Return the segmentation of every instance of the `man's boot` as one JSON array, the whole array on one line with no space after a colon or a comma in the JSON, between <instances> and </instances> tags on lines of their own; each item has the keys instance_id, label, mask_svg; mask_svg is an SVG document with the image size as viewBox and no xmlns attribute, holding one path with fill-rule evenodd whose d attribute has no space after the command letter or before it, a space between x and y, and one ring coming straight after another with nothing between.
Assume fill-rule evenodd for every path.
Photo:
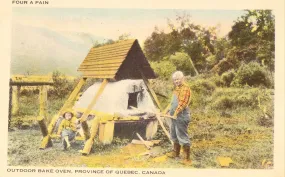
<instances>
[{"instance_id":1,"label":"man's boot","mask_svg":"<svg viewBox=\"0 0 285 177\"><path fill-rule=\"evenodd\" d=\"M173 158L179 157L180 153L180 151L181 147L179 143L174 143L173 150L173 151L167 154L168 157Z\"/></svg>"},{"instance_id":2,"label":"man's boot","mask_svg":"<svg viewBox=\"0 0 285 177\"><path fill-rule=\"evenodd\" d=\"M192 163L192 161L190 159L190 146L188 145L184 145L183 148L183 159L181 163L185 165L191 165Z\"/></svg>"}]
</instances>

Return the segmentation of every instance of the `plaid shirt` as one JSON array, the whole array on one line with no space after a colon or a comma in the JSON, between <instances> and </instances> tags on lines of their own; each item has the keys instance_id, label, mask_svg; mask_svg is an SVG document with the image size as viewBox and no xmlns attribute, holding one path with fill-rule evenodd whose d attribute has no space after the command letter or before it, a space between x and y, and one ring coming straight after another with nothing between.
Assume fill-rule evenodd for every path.
<instances>
[{"instance_id":1,"label":"plaid shirt","mask_svg":"<svg viewBox=\"0 0 285 177\"><path fill-rule=\"evenodd\" d=\"M178 115L177 114L179 113L189 105L191 96L191 92L190 88L186 83L182 83L180 86L175 88L174 93L177 96L178 100L178 105L176 109L174 114Z\"/></svg>"}]
</instances>

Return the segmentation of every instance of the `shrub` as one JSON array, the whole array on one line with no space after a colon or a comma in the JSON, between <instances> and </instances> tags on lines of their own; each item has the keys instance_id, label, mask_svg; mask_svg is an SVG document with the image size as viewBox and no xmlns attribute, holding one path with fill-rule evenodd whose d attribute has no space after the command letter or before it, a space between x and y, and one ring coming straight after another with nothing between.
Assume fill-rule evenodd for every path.
<instances>
[{"instance_id":1,"label":"shrub","mask_svg":"<svg viewBox=\"0 0 285 177\"><path fill-rule=\"evenodd\" d=\"M190 107L196 109L206 106L208 102L209 96L213 93L216 88L216 86L213 82L203 78L201 78L202 76L201 77L190 79L188 82L191 89L191 98Z\"/></svg>"},{"instance_id":2,"label":"shrub","mask_svg":"<svg viewBox=\"0 0 285 177\"><path fill-rule=\"evenodd\" d=\"M264 67L262 67L259 63L255 62L251 62L247 64L242 64L239 68L231 84L231 86L240 87L246 85L252 86L255 87L260 86L264 86L268 88L272 88L273 86L273 82L271 78L270 79L270 74L268 70Z\"/></svg>"},{"instance_id":3,"label":"shrub","mask_svg":"<svg viewBox=\"0 0 285 177\"><path fill-rule=\"evenodd\" d=\"M53 88L48 91L48 94L56 98L64 98L69 95L74 88L74 83L68 80L65 75L58 71L54 71L52 75L53 80L54 84L53 83Z\"/></svg>"},{"instance_id":4,"label":"shrub","mask_svg":"<svg viewBox=\"0 0 285 177\"><path fill-rule=\"evenodd\" d=\"M225 72L233 68L234 67L232 63L228 61L228 59L227 58L223 58L223 59L218 62L220 63L218 63L210 70L220 75Z\"/></svg>"},{"instance_id":5,"label":"shrub","mask_svg":"<svg viewBox=\"0 0 285 177\"><path fill-rule=\"evenodd\" d=\"M229 87L235 76L235 72L232 68L232 70L230 70L222 74L221 79L223 83L223 85Z\"/></svg>"},{"instance_id":6,"label":"shrub","mask_svg":"<svg viewBox=\"0 0 285 177\"><path fill-rule=\"evenodd\" d=\"M213 82L216 86L221 87L225 84L224 83L221 77L222 76L220 76L217 74L213 75L213 74L209 76L209 81Z\"/></svg>"},{"instance_id":7,"label":"shrub","mask_svg":"<svg viewBox=\"0 0 285 177\"><path fill-rule=\"evenodd\" d=\"M151 62L151 66L154 70L157 75L158 73L159 78L164 79L169 79L174 71L176 70L176 67L172 62L168 61L162 61L158 62Z\"/></svg>"},{"instance_id":8,"label":"shrub","mask_svg":"<svg viewBox=\"0 0 285 177\"><path fill-rule=\"evenodd\" d=\"M198 79L191 82L191 80L189 83L191 90L195 92L195 93L210 94L216 89L216 86L212 81L204 79Z\"/></svg>"},{"instance_id":9,"label":"shrub","mask_svg":"<svg viewBox=\"0 0 285 177\"><path fill-rule=\"evenodd\" d=\"M270 127L274 125L274 118L268 114L264 113L260 114L256 121L257 121L257 124L261 126L268 127Z\"/></svg>"},{"instance_id":10,"label":"shrub","mask_svg":"<svg viewBox=\"0 0 285 177\"><path fill-rule=\"evenodd\" d=\"M214 67L214 66L217 62L216 57L215 55L211 55L207 57L206 60L206 66L207 70L209 70Z\"/></svg>"},{"instance_id":11,"label":"shrub","mask_svg":"<svg viewBox=\"0 0 285 177\"><path fill-rule=\"evenodd\" d=\"M243 88L244 89L221 89L215 92L212 97L212 101L211 107L215 109L221 109L219 110L226 109L249 108L255 108L259 109L260 105L260 103L263 105L267 103L272 99L269 92L255 88L251 88L247 89Z\"/></svg>"},{"instance_id":12,"label":"shrub","mask_svg":"<svg viewBox=\"0 0 285 177\"><path fill-rule=\"evenodd\" d=\"M191 59L189 55L185 53L177 52L175 54L170 56L169 59L169 61L173 63L175 65L176 69L181 71L185 74L183 75L189 75L193 76L196 75L194 67L191 62Z\"/></svg>"}]
</instances>

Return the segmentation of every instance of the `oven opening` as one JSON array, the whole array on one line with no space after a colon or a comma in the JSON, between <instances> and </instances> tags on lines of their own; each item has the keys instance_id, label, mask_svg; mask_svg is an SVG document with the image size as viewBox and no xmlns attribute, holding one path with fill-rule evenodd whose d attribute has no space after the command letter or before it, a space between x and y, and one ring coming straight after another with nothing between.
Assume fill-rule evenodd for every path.
<instances>
[{"instance_id":1,"label":"oven opening","mask_svg":"<svg viewBox=\"0 0 285 177\"><path fill-rule=\"evenodd\" d=\"M134 92L132 93L128 93L129 96L128 101L128 109L132 109L131 106L137 108L138 106L138 94L141 92Z\"/></svg>"}]
</instances>

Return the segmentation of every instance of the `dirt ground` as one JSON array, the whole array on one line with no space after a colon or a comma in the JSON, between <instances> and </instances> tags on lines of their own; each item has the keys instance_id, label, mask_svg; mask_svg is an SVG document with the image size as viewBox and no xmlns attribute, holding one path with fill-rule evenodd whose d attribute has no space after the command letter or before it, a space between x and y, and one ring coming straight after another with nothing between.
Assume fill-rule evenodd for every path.
<instances>
[{"instance_id":1,"label":"dirt ground","mask_svg":"<svg viewBox=\"0 0 285 177\"><path fill-rule=\"evenodd\" d=\"M8 166L26 166L49 167L96 167L133 168L193 168L193 166L186 166L178 162L182 159L171 159L166 157L165 152L169 150L169 147L153 146L149 151L144 145L127 143L128 142L116 142L110 145L101 145L99 144L95 145L93 152L87 156L81 156L80 151L83 147L83 142L77 141L73 143L71 149L64 151L59 140L53 141L53 147L43 150L39 150L39 148L41 137L41 132L38 130L17 130L9 132L8 155Z\"/></svg>"},{"instance_id":2,"label":"dirt ground","mask_svg":"<svg viewBox=\"0 0 285 177\"><path fill-rule=\"evenodd\" d=\"M163 143L152 147L150 151L143 145L131 144L129 140L114 139L111 145L104 145L96 143L91 154L83 157L79 151L83 149L84 141L77 141L72 144L72 148L66 151L62 150L62 145L59 140L53 141L53 147L40 151L39 146L42 138L40 130L32 129L27 130L18 130L10 131L8 135L8 166L24 166L47 167L82 167L103 168L107 167L118 168L197 168L201 169L210 168L259 169L273 168L272 143L272 136L267 132L263 131L247 132L231 136L225 136L200 140L195 138L192 142L191 153L192 165L188 167L178 162L182 159L174 159L168 158L165 154L171 150L171 145L169 141L163 139ZM224 157L230 159L231 163L227 166L222 166L218 160Z\"/></svg>"}]
</instances>

